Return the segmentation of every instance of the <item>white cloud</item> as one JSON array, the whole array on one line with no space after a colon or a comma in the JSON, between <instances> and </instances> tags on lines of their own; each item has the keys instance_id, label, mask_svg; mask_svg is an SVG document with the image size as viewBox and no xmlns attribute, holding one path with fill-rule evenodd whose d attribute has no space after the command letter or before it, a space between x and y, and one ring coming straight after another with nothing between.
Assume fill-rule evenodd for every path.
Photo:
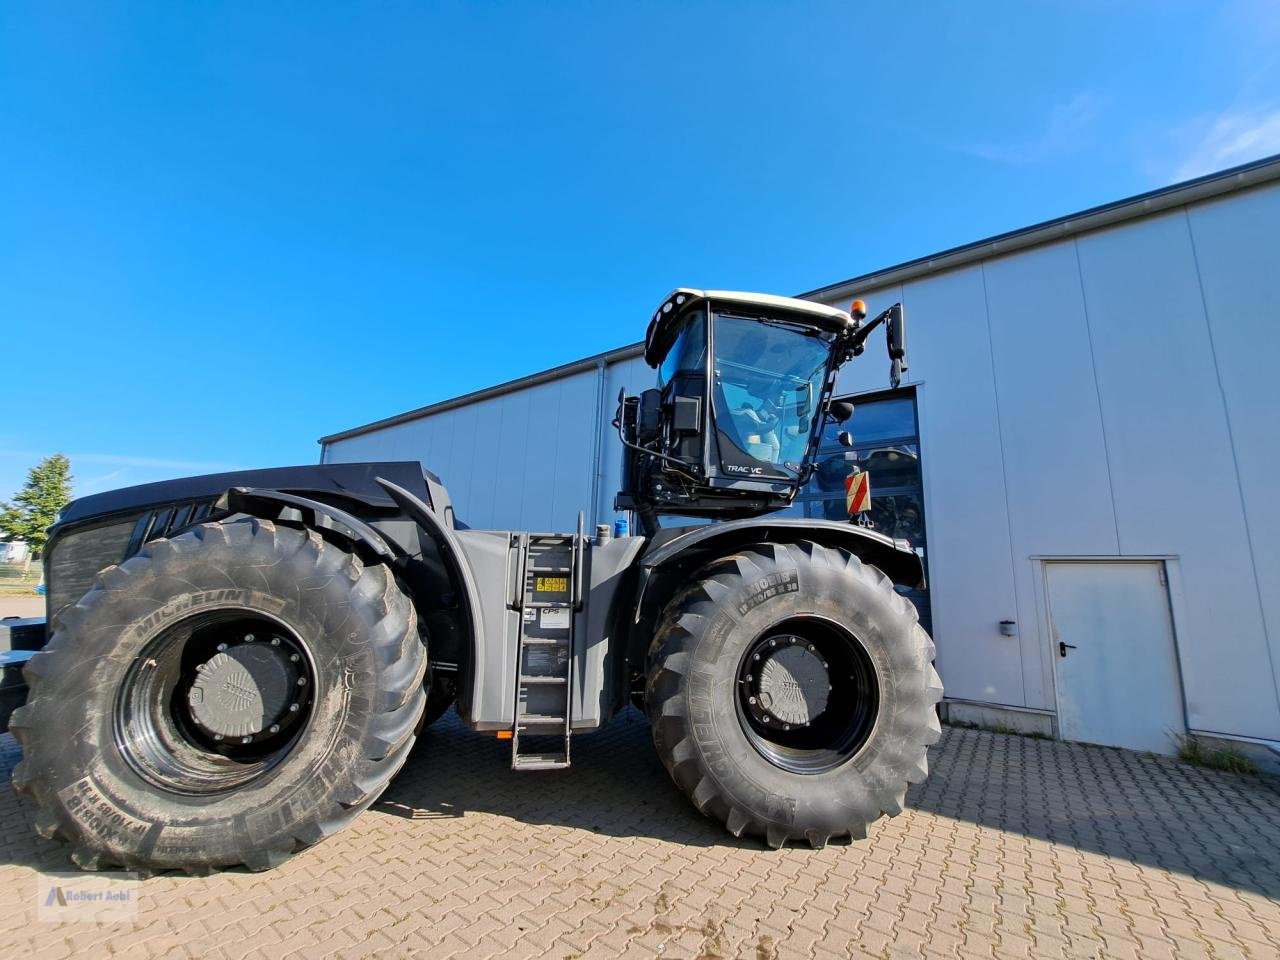
<instances>
[{"instance_id":1,"label":"white cloud","mask_svg":"<svg viewBox=\"0 0 1280 960\"><path fill-rule=\"evenodd\" d=\"M1249 111L1229 111L1193 122L1181 131L1177 138L1187 151L1174 171L1174 180L1186 180L1275 154L1280 154L1280 106L1268 109Z\"/></svg>"},{"instance_id":2,"label":"white cloud","mask_svg":"<svg viewBox=\"0 0 1280 960\"><path fill-rule=\"evenodd\" d=\"M1036 135L1004 142L983 142L957 146L961 152L999 163L1021 166L1043 163L1067 154L1076 149L1100 115L1102 106L1101 99L1092 93L1080 92L1065 103L1058 104L1050 110L1043 129Z\"/></svg>"}]
</instances>

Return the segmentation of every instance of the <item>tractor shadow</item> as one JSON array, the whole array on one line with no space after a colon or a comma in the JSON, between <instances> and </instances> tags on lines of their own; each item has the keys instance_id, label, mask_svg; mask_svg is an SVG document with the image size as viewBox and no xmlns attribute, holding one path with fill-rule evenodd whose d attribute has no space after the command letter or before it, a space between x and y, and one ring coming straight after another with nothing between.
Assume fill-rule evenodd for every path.
<instances>
[{"instance_id":1,"label":"tractor shadow","mask_svg":"<svg viewBox=\"0 0 1280 960\"><path fill-rule=\"evenodd\" d=\"M597 732L573 737L571 767L562 771L511 771L511 742L468 730L452 710L424 732L404 768L372 809L386 814L416 820L454 818L475 812L507 817L522 823L568 827L608 836L654 838L687 845L760 848L758 841L732 838L721 825L701 816L675 787L654 752L648 723L637 710L629 708Z\"/></svg>"}]
</instances>

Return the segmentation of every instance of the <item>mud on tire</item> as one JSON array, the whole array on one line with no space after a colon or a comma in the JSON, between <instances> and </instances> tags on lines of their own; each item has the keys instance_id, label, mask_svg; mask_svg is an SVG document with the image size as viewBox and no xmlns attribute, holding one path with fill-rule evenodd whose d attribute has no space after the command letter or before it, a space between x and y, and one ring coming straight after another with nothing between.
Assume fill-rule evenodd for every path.
<instances>
[{"instance_id":1,"label":"mud on tire","mask_svg":"<svg viewBox=\"0 0 1280 960\"><path fill-rule=\"evenodd\" d=\"M386 565L370 565L311 531L250 519L201 525L170 540L156 540L122 565L102 571L85 597L56 615L48 645L25 668L31 696L11 720L24 757L13 773L15 788L35 801L37 831L71 844L73 861L86 870L117 866L140 871L179 869L194 873L241 865L256 870L269 868L340 829L373 802L405 761L423 710L426 651L412 606ZM310 661L311 688L302 717L279 736L287 739L271 760L237 766L210 745L170 744L174 782L157 785L149 771L146 737L138 735L121 695L138 671L156 667L156 639L241 613L279 625ZM159 741L171 736L165 712L180 712L182 695L156 688Z\"/></svg>"},{"instance_id":2,"label":"mud on tire","mask_svg":"<svg viewBox=\"0 0 1280 960\"><path fill-rule=\"evenodd\" d=\"M935 708L943 689L932 663L935 645L919 625L914 605L896 593L884 573L842 550L802 541L794 544L762 544L709 564L670 602L658 626L647 661L646 707L657 752L676 784L704 814L722 822L732 834L762 836L772 848L800 838L819 848L834 838L863 838L872 821L902 811L907 786L927 777L927 750L941 735ZM859 727L851 704L843 704L854 720L832 726L832 748L826 751L774 747L750 720L744 686L753 656L777 629L792 625L803 647L807 630L818 628L851 638L849 663L863 662L868 669L860 690L875 706ZM842 708L840 686L835 686L828 711ZM768 717L763 726L782 726L777 717ZM785 743L795 733L777 734Z\"/></svg>"}]
</instances>

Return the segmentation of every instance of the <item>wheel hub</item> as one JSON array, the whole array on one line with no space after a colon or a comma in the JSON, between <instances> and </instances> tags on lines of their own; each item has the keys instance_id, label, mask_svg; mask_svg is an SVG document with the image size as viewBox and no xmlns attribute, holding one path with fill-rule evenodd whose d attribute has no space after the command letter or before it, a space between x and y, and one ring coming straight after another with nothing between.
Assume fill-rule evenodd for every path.
<instances>
[{"instance_id":1,"label":"wheel hub","mask_svg":"<svg viewBox=\"0 0 1280 960\"><path fill-rule=\"evenodd\" d=\"M217 654L196 667L196 676L188 692L187 701L192 721L216 740L234 740L247 744L264 732L275 733L297 698L299 685L306 682L296 669L288 651L281 645L279 637L265 643L241 642L233 646L220 644Z\"/></svg>"},{"instance_id":2,"label":"wheel hub","mask_svg":"<svg viewBox=\"0 0 1280 960\"><path fill-rule=\"evenodd\" d=\"M840 624L808 613L776 624L746 647L739 662L736 691L738 717L742 730L753 747L775 766L796 773L822 773L844 764L859 751L873 730L879 710L879 687L876 669L861 642Z\"/></svg>"},{"instance_id":3,"label":"wheel hub","mask_svg":"<svg viewBox=\"0 0 1280 960\"><path fill-rule=\"evenodd\" d=\"M761 707L779 722L794 725L808 725L826 710L830 691L830 681L827 669L817 655L803 644L791 643L769 656L760 669L757 694Z\"/></svg>"}]
</instances>

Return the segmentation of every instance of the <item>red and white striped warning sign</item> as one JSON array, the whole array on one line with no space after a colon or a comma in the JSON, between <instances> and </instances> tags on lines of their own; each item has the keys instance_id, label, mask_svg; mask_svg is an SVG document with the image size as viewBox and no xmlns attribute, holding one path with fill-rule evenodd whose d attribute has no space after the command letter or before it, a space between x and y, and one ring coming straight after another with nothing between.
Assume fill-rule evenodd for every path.
<instances>
[{"instance_id":1,"label":"red and white striped warning sign","mask_svg":"<svg viewBox=\"0 0 1280 960\"><path fill-rule=\"evenodd\" d=\"M850 516L869 510L871 505L869 474L865 472L850 474L845 480L846 500L847 510Z\"/></svg>"}]
</instances>

